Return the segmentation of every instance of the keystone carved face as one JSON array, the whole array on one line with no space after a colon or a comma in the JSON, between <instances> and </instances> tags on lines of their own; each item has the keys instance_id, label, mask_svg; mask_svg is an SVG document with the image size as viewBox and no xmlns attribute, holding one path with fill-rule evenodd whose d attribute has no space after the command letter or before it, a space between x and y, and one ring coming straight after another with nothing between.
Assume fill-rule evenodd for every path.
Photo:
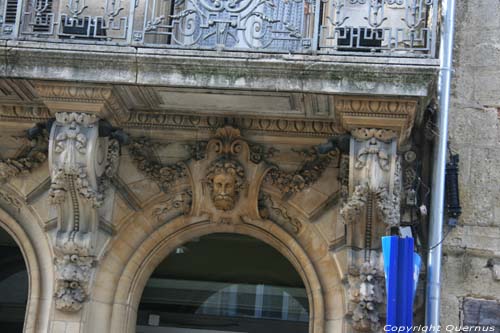
<instances>
[{"instance_id":1,"label":"keystone carved face","mask_svg":"<svg viewBox=\"0 0 500 333\"><path fill-rule=\"evenodd\" d=\"M215 207L220 210L227 211L233 209L238 199L240 190L243 188L244 176L244 169L238 162L227 158L223 158L215 161L209 168L207 176L208 184L211 191L211 197Z\"/></svg>"}]
</instances>

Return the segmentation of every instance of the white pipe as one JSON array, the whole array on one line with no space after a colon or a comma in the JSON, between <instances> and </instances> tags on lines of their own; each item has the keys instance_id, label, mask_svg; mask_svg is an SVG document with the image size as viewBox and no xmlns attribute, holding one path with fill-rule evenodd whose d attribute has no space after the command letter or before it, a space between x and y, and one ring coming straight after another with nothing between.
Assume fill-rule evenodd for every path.
<instances>
[{"instance_id":1,"label":"white pipe","mask_svg":"<svg viewBox=\"0 0 500 333\"><path fill-rule=\"evenodd\" d=\"M448 119L450 95L451 70L452 64L453 43L455 8L455 0L443 0L442 10L443 20L441 35L440 52L440 73L438 85L438 93L439 105L437 125L439 130L439 136L436 138L437 142L434 159L435 163L432 178L432 191L431 212L429 226L429 249L427 264L426 323L430 332L438 332L440 309L440 288L442 247L444 207L445 179L445 170L447 151L448 127Z\"/></svg>"}]
</instances>

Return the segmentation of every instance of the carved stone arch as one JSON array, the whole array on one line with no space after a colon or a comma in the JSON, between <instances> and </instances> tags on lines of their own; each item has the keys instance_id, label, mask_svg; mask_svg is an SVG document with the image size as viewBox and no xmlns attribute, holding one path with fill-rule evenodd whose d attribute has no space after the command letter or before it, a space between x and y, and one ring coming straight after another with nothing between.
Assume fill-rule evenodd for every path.
<instances>
[{"instance_id":1,"label":"carved stone arch","mask_svg":"<svg viewBox=\"0 0 500 333\"><path fill-rule=\"evenodd\" d=\"M52 298L49 294L52 289L52 270L51 251L43 231L37 223L32 223L37 219L33 216L31 219L25 218L17 220L3 209L0 206L0 228L4 229L14 240L17 244L22 254L26 267L28 275L28 297L27 301L23 332L28 333L33 332L47 332L49 329L49 314L52 304Z\"/></svg>"},{"instance_id":2,"label":"carved stone arch","mask_svg":"<svg viewBox=\"0 0 500 333\"><path fill-rule=\"evenodd\" d=\"M155 268L176 248L194 238L214 233L235 233L250 236L265 242L276 249L291 262L303 280L307 291L310 304L310 332L318 333L339 331L344 327L345 298L340 277L333 257L328 251L328 246L317 241L316 235L312 234L306 230L296 237L276 223L269 220L247 218L232 224L217 223L210 221L209 216L190 217L183 215L175 217L171 220L160 223L151 220L146 212L151 212L151 206L135 216L122 230L119 237L111 243L105 256L100 263L96 276L97 283L90 301L92 305L87 316L85 332L105 331L110 332L135 332L137 309L146 283ZM320 246L324 255L311 256ZM112 319L108 322L104 320L107 316Z\"/></svg>"},{"instance_id":3,"label":"carved stone arch","mask_svg":"<svg viewBox=\"0 0 500 333\"><path fill-rule=\"evenodd\" d=\"M343 281L347 279L348 269L346 262L346 257L344 251L331 251L331 245L320 230L317 228L316 224L287 200L280 193L269 188L263 187L261 191L261 196L266 195L271 198L275 213L267 218L290 234L298 243L303 245L310 257L320 280L323 290L325 306L325 318L328 320L341 318L347 311L348 289ZM342 330L335 324L327 325L326 332L337 332ZM298 223L300 226L300 230L296 231L295 227ZM341 239L346 236L340 236L339 239Z\"/></svg>"}]
</instances>

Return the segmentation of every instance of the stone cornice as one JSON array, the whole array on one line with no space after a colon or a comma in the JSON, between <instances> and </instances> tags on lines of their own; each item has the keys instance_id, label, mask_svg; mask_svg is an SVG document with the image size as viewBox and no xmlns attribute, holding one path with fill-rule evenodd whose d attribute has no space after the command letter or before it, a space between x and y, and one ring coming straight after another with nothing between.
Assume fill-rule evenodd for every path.
<instances>
[{"instance_id":1,"label":"stone cornice","mask_svg":"<svg viewBox=\"0 0 500 333\"><path fill-rule=\"evenodd\" d=\"M264 117L259 118L241 117L232 117L197 115L175 114L144 112L135 112L130 114L129 118L122 124L129 128L140 128L144 127L194 130L204 129L209 130L222 126L226 123L233 125L242 130L246 131L267 133L277 135L302 136L309 136L328 137L342 133L341 129L337 128L336 122L332 120L317 120L276 118Z\"/></svg>"},{"instance_id":2,"label":"stone cornice","mask_svg":"<svg viewBox=\"0 0 500 333\"><path fill-rule=\"evenodd\" d=\"M398 135L399 144L403 142L408 138L411 133L418 109L418 100L414 99L395 99L387 98L347 96L336 96L334 100L335 102L335 113L339 126L348 131L354 130L358 128L376 128L394 130Z\"/></svg>"},{"instance_id":3,"label":"stone cornice","mask_svg":"<svg viewBox=\"0 0 500 333\"><path fill-rule=\"evenodd\" d=\"M296 55L228 52L200 52L169 49L154 49L88 45L43 43L8 41L8 47L0 47L0 52L4 54L0 59L0 75L13 78L43 79L120 84L137 84L190 87L195 88L249 89L279 91L348 94L360 94L425 97L437 77L438 63L432 59L421 59L399 58Z\"/></svg>"},{"instance_id":4,"label":"stone cornice","mask_svg":"<svg viewBox=\"0 0 500 333\"><path fill-rule=\"evenodd\" d=\"M36 81L33 86L39 97L49 109L52 115L58 112L62 112L83 111L96 114L103 118L119 123L127 116L127 109L113 92L113 87L109 85L67 84L69 83L54 82Z\"/></svg>"}]
</instances>

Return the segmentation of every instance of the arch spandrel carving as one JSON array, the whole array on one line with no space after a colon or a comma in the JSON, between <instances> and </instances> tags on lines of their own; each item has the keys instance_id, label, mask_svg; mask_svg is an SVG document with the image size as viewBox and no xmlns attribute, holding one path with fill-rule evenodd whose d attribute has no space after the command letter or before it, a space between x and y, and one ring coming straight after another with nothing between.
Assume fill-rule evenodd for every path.
<instances>
[{"instance_id":1,"label":"arch spandrel carving","mask_svg":"<svg viewBox=\"0 0 500 333\"><path fill-rule=\"evenodd\" d=\"M329 250L332 238L325 237L325 229L334 234L337 221L321 221L321 227L315 223L330 216L327 212L336 207L336 201L329 201L339 190L340 186L335 185L335 191L328 192L324 183L334 176L337 185L339 159L338 150L328 155L318 153L314 147L285 155L295 157L292 167L284 169L276 162L271 162L268 154L272 147L257 144L246 140L239 130L227 126L221 128L207 141L189 142L190 158L178 161L169 160L169 164L162 163L151 150L150 157L146 152L153 146L145 139L133 139L129 151L141 173L162 188L162 193L141 204L141 208L121 222L121 227L108 244L106 254L96 267L96 285L91 296L90 318L100 315L94 309L105 307L113 313L111 322L98 323L88 320L87 332L93 332L99 329L112 332L134 332L136 309L145 283L157 264L167 256L175 247L201 235L219 232L240 233L255 237L266 242L277 249L292 262L306 283L312 306L311 332L322 332L327 328L336 328L331 332L342 330L346 308L344 287L341 280L346 273L343 263ZM321 192L324 198L315 203L314 209L303 210L300 204L300 195L309 191ZM219 203L216 195L223 195Z\"/></svg>"}]
</instances>

